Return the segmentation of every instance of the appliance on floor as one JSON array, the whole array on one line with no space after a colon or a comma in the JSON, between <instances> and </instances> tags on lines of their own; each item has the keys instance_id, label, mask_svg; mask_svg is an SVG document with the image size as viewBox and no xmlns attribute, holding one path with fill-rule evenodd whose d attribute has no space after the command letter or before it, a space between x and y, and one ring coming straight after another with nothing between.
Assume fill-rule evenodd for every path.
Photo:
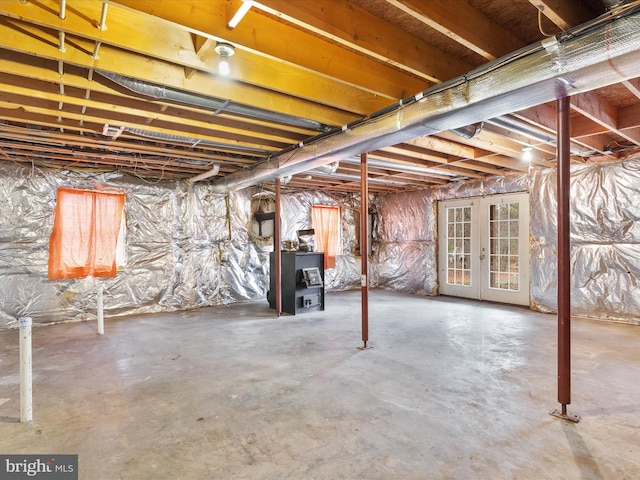
<instances>
[{"instance_id":1,"label":"appliance on floor","mask_svg":"<svg viewBox=\"0 0 640 480\"><path fill-rule=\"evenodd\" d=\"M281 254L281 263L282 311L293 315L301 313L324 310L324 253L303 251L292 252L284 251ZM267 296L270 307L275 309L275 252L270 253L270 289Z\"/></svg>"}]
</instances>

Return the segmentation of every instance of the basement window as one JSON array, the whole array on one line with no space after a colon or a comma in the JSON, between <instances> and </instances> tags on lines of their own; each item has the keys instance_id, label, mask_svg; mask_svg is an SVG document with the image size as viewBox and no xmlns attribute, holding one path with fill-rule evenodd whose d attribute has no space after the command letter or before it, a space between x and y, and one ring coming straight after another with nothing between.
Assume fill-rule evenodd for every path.
<instances>
[{"instance_id":1,"label":"basement window","mask_svg":"<svg viewBox=\"0 0 640 480\"><path fill-rule=\"evenodd\" d=\"M124 253L124 194L99 192L66 188L59 188L57 194L54 221L50 242L48 274L50 280L90 277L116 277L117 265L125 262Z\"/></svg>"},{"instance_id":2,"label":"basement window","mask_svg":"<svg viewBox=\"0 0 640 480\"><path fill-rule=\"evenodd\" d=\"M336 255L340 253L340 240L341 236L340 232L341 228L340 219L340 208L336 206L312 206L312 226L315 231L315 250L319 252L324 252L324 269L335 268L336 262Z\"/></svg>"}]
</instances>

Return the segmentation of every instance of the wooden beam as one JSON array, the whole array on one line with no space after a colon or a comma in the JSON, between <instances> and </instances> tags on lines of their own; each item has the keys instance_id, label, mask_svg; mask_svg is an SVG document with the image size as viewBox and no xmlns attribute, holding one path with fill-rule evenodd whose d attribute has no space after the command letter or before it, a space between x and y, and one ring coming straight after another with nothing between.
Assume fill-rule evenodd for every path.
<instances>
[{"instance_id":1,"label":"wooden beam","mask_svg":"<svg viewBox=\"0 0 640 480\"><path fill-rule=\"evenodd\" d=\"M519 160L503 156L504 155L493 154L495 155L489 155L478 159L477 161L505 168L516 171L525 172L529 172L529 165Z\"/></svg>"},{"instance_id":2,"label":"wooden beam","mask_svg":"<svg viewBox=\"0 0 640 480\"><path fill-rule=\"evenodd\" d=\"M575 0L528 0L534 6L546 17L563 31L591 20L595 15L586 8L583 2Z\"/></svg>"},{"instance_id":3,"label":"wooden beam","mask_svg":"<svg viewBox=\"0 0 640 480\"><path fill-rule=\"evenodd\" d=\"M595 92L591 91L572 96L571 109L578 112L588 118L592 121L611 131L630 142L640 146L640 135L637 129L633 127L623 130L618 127L618 110L616 106L600 97Z\"/></svg>"},{"instance_id":4,"label":"wooden beam","mask_svg":"<svg viewBox=\"0 0 640 480\"><path fill-rule=\"evenodd\" d=\"M505 156L513 158L517 161L522 155L523 145L515 141L505 138L498 134L485 129L470 139L466 139L458 136L451 132L440 132L437 137L448 139L455 139L462 143L473 146ZM554 164L548 161L549 156L535 150L532 153L532 158L531 163L546 166L551 166ZM474 159L484 161L484 157L477 157Z\"/></svg>"},{"instance_id":5,"label":"wooden beam","mask_svg":"<svg viewBox=\"0 0 640 480\"><path fill-rule=\"evenodd\" d=\"M504 176L507 171L496 168L491 167L474 160L465 159L461 159L450 163L449 165L454 165L463 168L473 170L473 171L486 173L491 175L495 175Z\"/></svg>"},{"instance_id":6,"label":"wooden beam","mask_svg":"<svg viewBox=\"0 0 640 480\"><path fill-rule=\"evenodd\" d=\"M193 149L180 144L173 145L167 142L172 148L146 143L140 143L139 138L128 137L126 133L120 136L116 142L106 139L102 139L77 133L73 134L62 133L49 130L38 131L33 129L26 130L23 128L6 125L0 125L0 132L5 140L16 140L46 147L51 146L86 149L93 151L101 151L105 150L121 155L152 155L156 157L177 158L205 162L223 162L231 165L235 165L239 168L247 164L255 164L255 158L230 157L222 152L209 151L205 148Z\"/></svg>"},{"instance_id":7,"label":"wooden beam","mask_svg":"<svg viewBox=\"0 0 640 480\"><path fill-rule=\"evenodd\" d=\"M306 31L297 26L284 23L277 17L268 15L253 6L243 19L240 25L231 31L226 26L231 2L215 1L181 0L181 8L175 8L175 2L164 0L120 0L118 3L121 9L124 5L140 15L145 14L175 23L186 29L219 38L251 53L277 60L282 64L298 66L310 72L321 72L322 75L382 97L387 98L389 103L416 93L429 87L431 82L402 71L390 64L377 61L367 61L358 53Z\"/></svg>"},{"instance_id":8,"label":"wooden beam","mask_svg":"<svg viewBox=\"0 0 640 480\"><path fill-rule=\"evenodd\" d=\"M169 136L175 135L182 136L186 139L202 140L224 144L238 148L257 149L265 152L276 151L286 147L289 143L256 138L252 135L225 132L208 126L186 128L181 126L178 120L158 122L153 125L149 125L134 116L118 111L94 108L83 114L77 111L65 110L60 110L55 102L32 98L25 96L0 92L0 105L6 108L18 108L24 112L63 118L77 121L84 120L99 124L100 122L118 127L123 126L160 135Z\"/></svg>"},{"instance_id":9,"label":"wooden beam","mask_svg":"<svg viewBox=\"0 0 640 480\"><path fill-rule=\"evenodd\" d=\"M415 0L387 0L387 2L439 32L443 34L488 60L493 60L525 46L526 44L465 1L436 0L423 1Z\"/></svg>"},{"instance_id":10,"label":"wooden beam","mask_svg":"<svg viewBox=\"0 0 640 480\"><path fill-rule=\"evenodd\" d=\"M623 130L628 129L632 129L640 126L640 104L635 104L618 109L618 115L617 120L619 129Z\"/></svg>"},{"instance_id":11,"label":"wooden beam","mask_svg":"<svg viewBox=\"0 0 640 480\"><path fill-rule=\"evenodd\" d=\"M390 147L369 153L371 158L377 158L387 160L402 165L414 166L447 172L454 175L471 177L476 178L482 178L486 175L474 172L470 172L464 169L453 167L447 164L429 163L425 163L424 159L418 152L414 152L404 149ZM416 159L423 160L422 162L417 162L411 159Z\"/></svg>"},{"instance_id":12,"label":"wooden beam","mask_svg":"<svg viewBox=\"0 0 640 480\"><path fill-rule=\"evenodd\" d=\"M517 112L512 113L511 115L532 125L545 131L550 135L555 136L556 121L555 116L556 116L555 107L549 104L544 104ZM572 135L572 143L580 146L588 150L593 150L602 154L606 154L604 148L607 142L601 134L591 134L594 132L586 132L578 125L579 119L585 119L580 115L578 119L572 118L572 125L571 129ZM595 125L591 121L590 125ZM603 127L602 131L607 131Z\"/></svg>"},{"instance_id":13,"label":"wooden beam","mask_svg":"<svg viewBox=\"0 0 640 480\"><path fill-rule=\"evenodd\" d=\"M637 79L632 79L623 81L622 84L634 95L639 99L640 99L640 79L636 78Z\"/></svg>"},{"instance_id":14,"label":"wooden beam","mask_svg":"<svg viewBox=\"0 0 640 480\"><path fill-rule=\"evenodd\" d=\"M472 66L449 55L427 43L356 6L347 2L327 0L303 1L275 0L260 0L253 3L256 7L308 31L383 62L391 64L400 69L432 82L440 83L472 70Z\"/></svg>"},{"instance_id":15,"label":"wooden beam","mask_svg":"<svg viewBox=\"0 0 640 480\"><path fill-rule=\"evenodd\" d=\"M57 61L62 59L66 64L101 70L128 77L135 71L135 79L157 84L160 78L163 85L209 96L214 91L217 98L228 99L235 102L314 120L331 125L342 125L389 104L383 99L367 100L357 108L361 113L347 113L345 105L355 105L367 97L360 91L359 98L353 98L346 104L334 109L314 101L293 97L285 93L287 80L281 76L282 91L273 91L240 82L231 82L216 76L199 71L189 79L185 78L182 66L156 60L103 44L101 57L96 60L91 57L93 43L83 39L76 39L68 45L65 53L58 52L53 36L35 26L21 24L18 29L11 21L0 22L0 48ZM328 88L328 93L338 100L344 91L339 88L334 91ZM314 85L307 82L305 89L310 93L313 89ZM266 76L269 71L263 71L261 75Z\"/></svg>"},{"instance_id":16,"label":"wooden beam","mask_svg":"<svg viewBox=\"0 0 640 480\"><path fill-rule=\"evenodd\" d=\"M16 79L0 73L0 99L7 99L14 95L18 98L23 98L27 104L37 99L58 103L63 102L68 106L88 107L95 117L96 111L127 115L135 117L151 117L158 122L175 123L176 135L183 135L187 137L196 129L213 129L217 132L224 132L241 137L249 133L254 137L287 145L303 140L310 135L294 134L274 128L248 124L228 118L220 117L213 117L209 114L190 112L186 114L178 109L174 114L161 113L148 108L156 106L145 101L129 98L116 97L96 92L90 100L82 96L77 98L69 88L66 95L62 95L32 80L22 79L22 86L14 83ZM123 116L117 121L108 113L104 113L104 123L110 123L126 121ZM153 127L148 125L147 130L153 131Z\"/></svg>"}]
</instances>

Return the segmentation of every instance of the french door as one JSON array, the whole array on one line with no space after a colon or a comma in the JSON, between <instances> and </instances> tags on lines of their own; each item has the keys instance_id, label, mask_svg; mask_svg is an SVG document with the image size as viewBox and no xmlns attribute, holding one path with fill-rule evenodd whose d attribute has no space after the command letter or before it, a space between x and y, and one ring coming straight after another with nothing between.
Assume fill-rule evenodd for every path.
<instances>
[{"instance_id":1,"label":"french door","mask_svg":"<svg viewBox=\"0 0 640 480\"><path fill-rule=\"evenodd\" d=\"M523 305L529 305L529 201L527 193L518 193L454 200L440 201L438 207L439 275L439 290L441 294Z\"/></svg>"}]
</instances>

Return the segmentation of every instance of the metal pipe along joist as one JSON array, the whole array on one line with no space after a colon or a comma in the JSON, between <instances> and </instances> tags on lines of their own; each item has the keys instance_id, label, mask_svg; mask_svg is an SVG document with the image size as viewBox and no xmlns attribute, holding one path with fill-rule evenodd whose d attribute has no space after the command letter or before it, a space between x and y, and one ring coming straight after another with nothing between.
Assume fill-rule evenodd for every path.
<instances>
[{"instance_id":1,"label":"metal pipe along joist","mask_svg":"<svg viewBox=\"0 0 640 480\"><path fill-rule=\"evenodd\" d=\"M529 125L525 122L506 116L499 117L486 120L485 123L509 130L520 134L535 141L536 141L554 146L557 144L556 138L541 131ZM593 151L574 145L570 145L570 150L572 154L582 156L591 155Z\"/></svg>"},{"instance_id":2,"label":"metal pipe along joist","mask_svg":"<svg viewBox=\"0 0 640 480\"><path fill-rule=\"evenodd\" d=\"M318 122L294 116L239 104L225 100L209 97L158 85L100 70L95 70L99 74L128 89L137 93L158 99L163 99L193 105L211 110L217 114L223 111L268 121L319 131L326 131L329 127Z\"/></svg>"},{"instance_id":3,"label":"metal pipe along joist","mask_svg":"<svg viewBox=\"0 0 640 480\"><path fill-rule=\"evenodd\" d=\"M615 18L607 17L559 36L551 41L541 42L497 60L480 69L420 93L387 113L338 130L315 141L288 148L286 155L281 152L264 159L250 169L237 172L215 181L212 186L219 192L236 190L284 176L298 174L325 164L406 141L498 117L555 100L559 84L570 96L640 76L640 10L636 7Z\"/></svg>"},{"instance_id":4,"label":"metal pipe along joist","mask_svg":"<svg viewBox=\"0 0 640 480\"><path fill-rule=\"evenodd\" d=\"M416 165L401 164L390 161L368 158L367 162L369 166L373 167L388 168L409 172L428 173L451 177L464 177L464 175L457 173L453 173L446 170L440 170L436 168L425 167ZM361 162L355 157L351 157L342 161L343 163L354 164L358 164Z\"/></svg>"}]
</instances>

